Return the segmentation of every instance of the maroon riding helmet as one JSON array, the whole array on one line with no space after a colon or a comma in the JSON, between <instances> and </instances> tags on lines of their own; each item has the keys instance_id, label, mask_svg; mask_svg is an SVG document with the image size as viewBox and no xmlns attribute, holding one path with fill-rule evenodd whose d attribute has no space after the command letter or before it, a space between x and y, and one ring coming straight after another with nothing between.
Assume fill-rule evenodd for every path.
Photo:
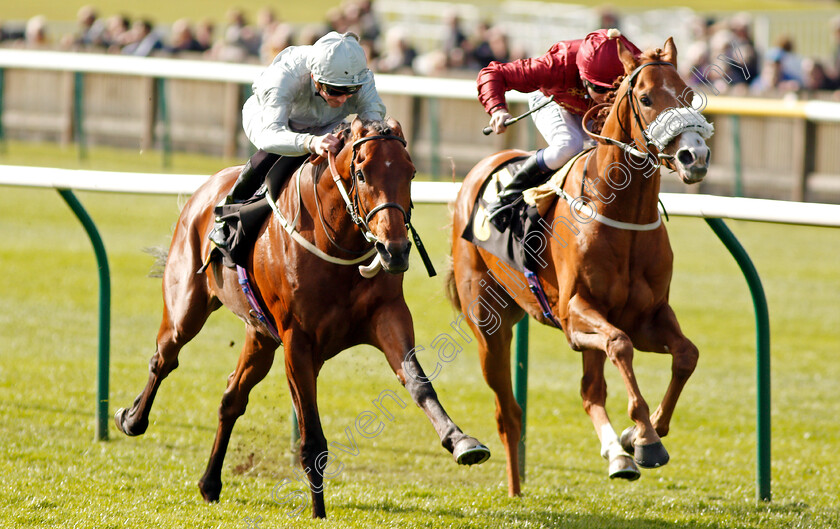
<instances>
[{"instance_id":1,"label":"maroon riding helmet","mask_svg":"<svg viewBox=\"0 0 840 529\"><path fill-rule=\"evenodd\" d=\"M626 48L638 57L642 52L616 29L600 29L586 35L577 52L576 62L581 78L595 85L603 87L611 87L617 77L625 74L624 67L619 58L617 40L621 40Z\"/></svg>"}]
</instances>

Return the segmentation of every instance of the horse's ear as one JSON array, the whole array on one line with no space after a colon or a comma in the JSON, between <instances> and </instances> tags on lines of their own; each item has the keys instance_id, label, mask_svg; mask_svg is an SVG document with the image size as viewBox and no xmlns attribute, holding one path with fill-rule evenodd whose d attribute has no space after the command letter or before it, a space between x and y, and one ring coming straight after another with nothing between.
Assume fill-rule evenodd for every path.
<instances>
[{"instance_id":1,"label":"horse's ear","mask_svg":"<svg viewBox=\"0 0 840 529\"><path fill-rule=\"evenodd\" d=\"M390 116L386 116L386 122L391 131L392 134L400 137L404 139L404 135L400 124L397 120Z\"/></svg>"},{"instance_id":2,"label":"horse's ear","mask_svg":"<svg viewBox=\"0 0 840 529\"><path fill-rule=\"evenodd\" d=\"M665 42L661 56L660 56L662 60L669 62L674 65L675 69L677 66L677 50L673 40L673 37L669 37Z\"/></svg>"},{"instance_id":3,"label":"horse's ear","mask_svg":"<svg viewBox=\"0 0 840 529\"><path fill-rule=\"evenodd\" d=\"M362 136L363 128L364 130L364 125L361 119L357 115L351 123L351 129L352 137L357 138Z\"/></svg>"},{"instance_id":4,"label":"horse's ear","mask_svg":"<svg viewBox=\"0 0 840 529\"><path fill-rule=\"evenodd\" d=\"M635 70L638 65L638 62L632 52L626 47L621 39L615 39L617 43L619 57L625 69L625 74L628 75Z\"/></svg>"}]
</instances>

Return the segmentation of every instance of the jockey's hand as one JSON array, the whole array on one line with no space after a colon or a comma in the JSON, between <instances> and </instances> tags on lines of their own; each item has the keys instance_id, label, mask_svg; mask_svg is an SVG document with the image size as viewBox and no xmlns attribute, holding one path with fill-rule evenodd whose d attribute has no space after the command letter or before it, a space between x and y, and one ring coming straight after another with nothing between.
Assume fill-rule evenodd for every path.
<instances>
[{"instance_id":1,"label":"jockey's hand","mask_svg":"<svg viewBox=\"0 0 840 529\"><path fill-rule=\"evenodd\" d=\"M328 133L328 134L322 136L314 137L311 142L310 147L315 154L325 157L327 157L329 152L336 154L338 153L342 145L341 141L337 136Z\"/></svg>"},{"instance_id":2,"label":"jockey's hand","mask_svg":"<svg viewBox=\"0 0 840 529\"><path fill-rule=\"evenodd\" d=\"M506 121L512 118L512 116L507 110L502 108L493 112L490 119L489 125L496 134L500 134L506 131L507 127L505 124Z\"/></svg>"}]
</instances>

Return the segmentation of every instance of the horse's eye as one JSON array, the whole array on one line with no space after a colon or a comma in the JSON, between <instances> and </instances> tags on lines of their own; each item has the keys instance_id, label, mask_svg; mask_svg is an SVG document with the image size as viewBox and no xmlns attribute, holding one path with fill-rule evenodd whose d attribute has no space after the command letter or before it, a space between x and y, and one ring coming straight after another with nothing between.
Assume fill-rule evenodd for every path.
<instances>
[{"instance_id":1,"label":"horse's eye","mask_svg":"<svg viewBox=\"0 0 840 529\"><path fill-rule=\"evenodd\" d=\"M644 95L640 97L640 102L645 106L651 106L652 102L650 98L646 95Z\"/></svg>"},{"instance_id":2,"label":"horse's eye","mask_svg":"<svg viewBox=\"0 0 840 529\"><path fill-rule=\"evenodd\" d=\"M361 183L365 183L365 178L363 172L360 170L359 169L356 173L356 177Z\"/></svg>"}]
</instances>

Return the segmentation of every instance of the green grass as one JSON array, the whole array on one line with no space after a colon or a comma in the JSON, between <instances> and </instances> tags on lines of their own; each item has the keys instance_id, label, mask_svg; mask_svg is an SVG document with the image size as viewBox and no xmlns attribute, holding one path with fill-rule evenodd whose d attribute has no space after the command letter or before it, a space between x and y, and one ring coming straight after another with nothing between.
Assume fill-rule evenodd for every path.
<instances>
[{"instance_id":1,"label":"green grass","mask_svg":"<svg viewBox=\"0 0 840 529\"><path fill-rule=\"evenodd\" d=\"M394 409L394 418L375 439L357 438L359 456L343 455L344 470L326 488L327 522L288 517L291 507L272 502L272 489L294 473L288 457L290 401L281 363L252 393L248 413L237 423L223 473L224 487L220 504L205 506L196 490L214 438L219 400L245 334L240 322L222 308L182 353L179 367L161 387L146 435L129 439L110 427L110 442L94 442L97 305L97 276L91 247L80 225L55 191L3 187L0 310L0 527L134 528L139 527L249 527L246 518L262 517L259 527L357 527L776 528L840 527L838 433L840 363L835 359L840 341L840 253L836 230L735 222L728 223L753 258L767 291L772 325L773 428L773 502L755 502L755 382L754 321L746 284L733 260L702 220L673 218L668 225L677 258L671 296L683 328L701 349L701 361L682 397L666 443L672 458L668 466L647 472L635 483L609 481L594 431L579 401L580 360L557 331L532 325L529 394L527 478L521 499L508 499L504 482L504 458L495 428L493 396L481 377L473 341L434 381L442 402L461 428L488 444L494 456L478 468L460 468L440 446L425 416L413 405ZM160 316L160 282L145 276L153 261L141 249L167 243L183 198L79 192L78 196L101 230L112 270L111 412L130 403L144 384ZM322 423L329 441L335 443L382 391L390 388L410 403L378 351L360 346L328 361L319 380ZM429 342L457 316L444 299L442 277L428 279L416 254L405 286L416 324L417 343L428 349L418 356L428 369L435 365ZM441 206L419 206L414 219L439 271L445 270L448 253L448 212ZM669 373L668 358L640 353L635 361L641 387L652 406L662 397ZM11 143L0 163L40 162L44 165L78 166L74 152ZM159 157L96 149L85 166L113 169L126 157L131 163L125 170L157 170ZM609 409L617 431L628 425L625 392L615 369L608 368ZM211 172L227 161L175 156L174 172Z\"/></svg>"}]
</instances>

